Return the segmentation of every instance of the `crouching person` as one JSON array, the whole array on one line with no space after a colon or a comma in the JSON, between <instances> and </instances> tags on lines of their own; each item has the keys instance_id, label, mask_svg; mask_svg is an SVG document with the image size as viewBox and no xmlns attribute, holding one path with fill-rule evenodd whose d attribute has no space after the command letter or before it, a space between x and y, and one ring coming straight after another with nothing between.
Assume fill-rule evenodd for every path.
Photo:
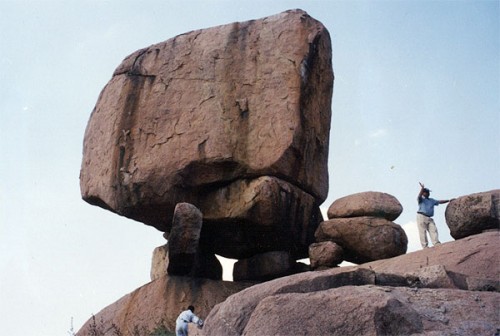
<instances>
[{"instance_id":1,"label":"crouching person","mask_svg":"<svg viewBox=\"0 0 500 336\"><path fill-rule=\"evenodd\" d=\"M198 317L194 314L194 310L195 310L194 306L190 305L187 310L181 312L176 321L176 336L188 336L188 323L193 323L195 324L201 329L203 325L203 320Z\"/></svg>"}]
</instances>

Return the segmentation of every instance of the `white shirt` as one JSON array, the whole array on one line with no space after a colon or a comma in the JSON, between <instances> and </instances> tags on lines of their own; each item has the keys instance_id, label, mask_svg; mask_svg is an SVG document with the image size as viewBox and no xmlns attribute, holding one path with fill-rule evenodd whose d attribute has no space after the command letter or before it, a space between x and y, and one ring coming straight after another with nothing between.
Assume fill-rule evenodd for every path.
<instances>
[{"instance_id":1,"label":"white shirt","mask_svg":"<svg viewBox=\"0 0 500 336\"><path fill-rule=\"evenodd\" d=\"M176 323L188 323L192 322L194 323L198 323L200 319L190 310L186 310L182 312L181 312L176 321Z\"/></svg>"}]
</instances>

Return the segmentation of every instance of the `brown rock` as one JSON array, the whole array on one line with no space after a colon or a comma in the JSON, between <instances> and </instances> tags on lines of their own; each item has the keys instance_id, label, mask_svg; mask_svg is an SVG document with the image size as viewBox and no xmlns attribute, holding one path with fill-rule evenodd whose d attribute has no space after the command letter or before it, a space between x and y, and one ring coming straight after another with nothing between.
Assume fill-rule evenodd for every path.
<instances>
[{"instance_id":1,"label":"brown rock","mask_svg":"<svg viewBox=\"0 0 500 336\"><path fill-rule=\"evenodd\" d=\"M418 278L418 286L428 288L442 288L463 289L467 289L467 285L465 281L465 277L462 278L459 274L447 271L443 265L433 265L416 270L413 274Z\"/></svg>"},{"instance_id":2,"label":"brown rock","mask_svg":"<svg viewBox=\"0 0 500 336\"><path fill-rule=\"evenodd\" d=\"M150 276L151 280L155 280L167 274L168 258L168 249L167 244L154 248L151 265Z\"/></svg>"},{"instance_id":3,"label":"brown rock","mask_svg":"<svg viewBox=\"0 0 500 336\"><path fill-rule=\"evenodd\" d=\"M489 229L500 229L500 189L495 190L463 196L453 200L447 206L445 214L446 222L450 230L450 235L457 240L472 235L477 234Z\"/></svg>"},{"instance_id":4,"label":"brown rock","mask_svg":"<svg viewBox=\"0 0 500 336\"><path fill-rule=\"evenodd\" d=\"M170 275L186 275L190 273L195 266L196 259L200 253L199 242L202 225L202 213L194 205L186 203L180 203L176 205L173 219L172 230L168 238L168 249L169 261L167 270Z\"/></svg>"},{"instance_id":5,"label":"brown rock","mask_svg":"<svg viewBox=\"0 0 500 336\"><path fill-rule=\"evenodd\" d=\"M354 329L368 327L359 321L365 321L366 316L378 312L368 328L378 328L380 334L408 334L414 327L419 325L418 321L408 318L417 316L423 324L422 334L452 334L469 335L488 334L492 325L496 328L500 301L498 293L474 292L450 289L393 288L379 286L405 286L414 285L414 276L407 273L441 264L449 275L451 271L461 275L467 284L479 283L478 278L486 281L498 278L500 271L498 241L500 234L496 232L488 232L455 242L444 243L437 247L357 266L333 268L320 272L309 272L278 279L254 286L231 296L212 310L207 318L203 331L206 335L305 334L304 330L289 318L299 311L298 306L290 307L286 301L280 301L280 309L276 310L267 304L283 296L291 301L300 302L300 321L310 334L330 334L316 331L329 329L332 323L343 331L342 335L367 334L356 330L369 330L374 334L373 329ZM429 269L422 272L423 285L430 276ZM263 309L270 308L266 321L261 320ZM340 328L353 328L352 333ZM258 327L258 320L267 325ZM440 282L430 281L430 285L434 286ZM404 316L398 315L397 311L404 312ZM360 303L364 309L357 311ZM338 292L330 290L338 287ZM395 306L391 306L388 302L394 302ZM344 325L337 325L341 320ZM417 314L410 313L413 309Z\"/></svg>"},{"instance_id":6,"label":"brown rock","mask_svg":"<svg viewBox=\"0 0 500 336\"><path fill-rule=\"evenodd\" d=\"M202 213L194 205L187 203L178 203L175 209L172 230L168 238L168 258L167 273L171 275L186 275L194 277L203 277L218 280L222 280L222 266L216 257L212 252L203 250L199 245L202 226Z\"/></svg>"},{"instance_id":7,"label":"brown rock","mask_svg":"<svg viewBox=\"0 0 500 336\"><path fill-rule=\"evenodd\" d=\"M204 224L203 235L201 243L204 249L225 257L235 259L245 259L254 255L277 250L290 251L294 259L299 259L307 257L308 245L315 240L314 233L322 218L318 204L314 198L300 189L280 179L266 176L250 180L238 180L226 186L207 194L206 201L207 207L204 214Z\"/></svg>"},{"instance_id":8,"label":"brown rock","mask_svg":"<svg viewBox=\"0 0 500 336\"><path fill-rule=\"evenodd\" d=\"M205 335L242 335L250 318L258 304L267 297L270 297L277 294L292 293L298 293L306 291L317 291L349 285L361 285L369 283L375 284L375 276L372 271L365 269L356 269L353 267L343 267L321 272L307 272L281 278L248 288L227 298L223 303L215 306L205 320L203 331ZM330 270L336 270L333 276ZM279 316L281 316L286 313L282 311Z\"/></svg>"},{"instance_id":9,"label":"brown rock","mask_svg":"<svg viewBox=\"0 0 500 336\"><path fill-rule=\"evenodd\" d=\"M203 196L240 179L251 179L263 176L278 176L313 196L320 205L326 197L328 186L327 163L333 82L330 36L324 26L300 10L293 10L262 19L193 31L138 51L127 57L115 71L111 80L102 91L90 118L85 134L80 182L82 196L86 201L168 232L176 203L187 202L195 205L205 214L213 201ZM244 218L248 222L257 223L262 218ZM275 218L274 226L282 225L281 218ZM292 226L309 225L305 223L286 223Z\"/></svg>"},{"instance_id":10,"label":"brown rock","mask_svg":"<svg viewBox=\"0 0 500 336\"><path fill-rule=\"evenodd\" d=\"M119 300L105 308L95 315L95 319L98 329L110 332L105 335L115 335L114 330L120 330L122 335L135 335L133 330L138 330L140 335L150 335L156 328L163 326L170 332L175 331L175 321L179 313L191 304L195 306L197 315L203 318L207 316L213 306L223 301L229 296L251 285L251 283L218 281L196 278L169 276L163 276L158 279L147 284L126 295ZM76 335L80 336L95 335L91 330L93 319L91 318L81 328ZM116 328L112 329L114 324Z\"/></svg>"},{"instance_id":11,"label":"brown rock","mask_svg":"<svg viewBox=\"0 0 500 336\"><path fill-rule=\"evenodd\" d=\"M355 217L351 218L337 218L322 222L315 233L317 241L325 241L330 240L341 246L344 250L344 259L354 263L361 263L394 257L406 253L408 240L404 231L400 226L382 218L368 217Z\"/></svg>"},{"instance_id":12,"label":"brown rock","mask_svg":"<svg viewBox=\"0 0 500 336\"><path fill-rule=\"evenodd\" d=\"M434 290L426 289L415 290L407 288L400 288L365 286L347 286L318 292L306 293L282 294L267 297L260 302L253 312L244 330L242 335L413 335L433 334L440 335L492 335L497 332L498 318L497 312L500 307L500 293L479 293L472 294L459 290L441 289L438 293Z\"/></svg>"},{"instance_id":13,"label":"brown rock","mask_svg":"<svg viewBox=\"0 0 500 336\"><path fill-rule=\"evenodd\" d=\"M253 256L250 258L239 260L234 264L233 273L233 281L265 281L291 274L294 266L295 262L289 253L285 251L273 251Z\"/></svg>"},{"instance_id":14,"label":"brown rock","mask_svg":"<svg viewBox=\"0 0 500 336\"><path fill-rule=\"evenodd\" d=\"M425 249L399 256L394 258L376 261L364 264L363 267L367 267L373 270L377 273L386 273L404 275L413 273L417 270L423 269L427 267L439 265L445 266L447 271L467 275L468 278L472 277L490 280L499 280L498 276L500 273L500 249L497 248L500 237L500 232L488 232L471 236L457 241L444 243L436 247Z\"/></svg>"},{"instance_id":15,"label":"brown rock","mask_svg":"<svg viewBox=\"0 0 500 336\"><path fill-rule=\"evenodd\" d=\"M197 263L196 261L195 267L191 273L189 273L190 276L206 278L214 280L222 280L223 273L223 269L221 264L215 254L208 252L201 252L198 256Z\"/></svg>"},{"instance_id":16,"label":"brown rock","mask_svg":"<svg viewBox=\"0 0 500 336\"><path fill-rule=\"evenodd\" d=\"M354 194L340 198L334 201L329 208L327 214L329 219L335 218L358 217L367 216L384 218L390 221L397 219L402 212L403 208L399 201L393 196L386 193L369 191Z\"/></svg>"},{"instance_id":17,"label":"brown rock","mask_svg":"<svg viewBox=\"0 0 500 336\"><path fill-rule=\"evenodd\" d=\"M339 265L343 260L343 250L340 246L333 242L329 241L324 241L326 242L322 242L311 244L309 248L309 253L310 265L313 270L320 268L327 267L334 267Z\"/></svg>"}]
</instances>

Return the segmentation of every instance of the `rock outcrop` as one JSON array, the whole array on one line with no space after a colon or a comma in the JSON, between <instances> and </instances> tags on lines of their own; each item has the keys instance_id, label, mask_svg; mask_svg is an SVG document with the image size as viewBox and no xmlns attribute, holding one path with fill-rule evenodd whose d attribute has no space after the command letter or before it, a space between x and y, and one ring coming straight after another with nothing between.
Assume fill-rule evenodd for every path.
<instances>
[{"instance_id":1,"label":"rock outcrop","mask_svg":"<svg viewBox=\"0 0 500 336\"><path fill-rule=\"evenodd\" d=\"M376 261L357 266L332 268L321 272L309 272L278 279L251 287L231 296L212 310L207 318L203 331L204 335L278 335L301 334L355 335L394 335L404 334L431 335L435 334L494 335L499 325L498 312L500 308L499 279L500 271L498 241L500 237L499 232L487 232L454 242L388 259ZM481 283L490 285L477 286Z\"/></svg>"},{"instance_id":2,"label":"rock outcrop","mask_svg":"<svg viewBox=\"0 0 500 336\"><path fill-rule=\"evenodd\" d=\"M252 285L252 283L219 281L206 279L163 275L158 279L147 284L126 295L114 303L105 308L92 318L83 325L76 335L81 336L104 335L152 335L154 330L163 329L173 332L175 328L175 321L180 312L192 304L196 307L196 313L204 318L216 304L224 301L227 297ZM100 333L95 333L97 328Z\"/></svg>"},{"instance_id":3,"label":"rock outcrop","mask_svg":"<svg viewBox=\"0 0 500 336\"><path fill-rule=\"evenodd\" d=\"M327 164L333 83L330 36L324 26L301 10L293 10L266 18L193 31L137 51L125 58L101 93L90 119L85 133L80 182L82 196L85 201L170 233L175 204L186 202L197 206L204 215L200 244L203 250L230 258L243 259L262 253L274 251L289 251L295 260L306 257L309 244L314 241L314 232L320 221L319 206L327 196L328 182Z\"/></svg>"},{"instance_id":4,"label":"rock outcrop","mask_svg":"<svg viewBox=\"0 0 500 336\"><path fill-rule=\"evenodd\" d=\"M498 315L494 312L500 308L500 293L481 293L471 294L463 291L442 289L437 294L435 290L423 289L415 290L410 288L392 287L381 287L370 285L363 286L347 286L316 292L285 294L279 294L262 299L251 315L243 335L386 335L494 335L497 331Z\"/></svg>"},{"instance_id":5,"label":"rock outcrop","mask_svg":"<svg viewBox=\"0 0 500 336\"><path fill-rule=\"evenodd\" d=\"M500 189L473 194L460 197L453 200L448 204L445 213L446 222L450 230L450 235L455 239L460 239L472 235L477 234L490 229L500 229Z\"/></svg>"},{"instance_id":6,"label":"rock outcrop","mask_svg":"<svg viewBox=\"0 0 500 336\"><path fill-rule=\"evenodd\" d=\"M453 242L388 259L380 260L357 266L339 267L317 272L306 272L269 281L261 284L217 281L184 277L164 276L140 288L107 307L95 316L96 321L103 321L103 329L111 330L113 324L121 331L130 331L137 326L149 332L161 325L172 332L177 314L189 304L194 304L201 317L207 317L204 329L196 333L206 335L253 335L272 334L281 335L314 333L336 335L410 333L425 335L440 334L481 335L486 334L498 327L498 312L500 308L500 271L498 242L500 238L500 232L486 232ZM79 336L88 335L91 320L77 332Z\"/></svg>"}]
</instances>

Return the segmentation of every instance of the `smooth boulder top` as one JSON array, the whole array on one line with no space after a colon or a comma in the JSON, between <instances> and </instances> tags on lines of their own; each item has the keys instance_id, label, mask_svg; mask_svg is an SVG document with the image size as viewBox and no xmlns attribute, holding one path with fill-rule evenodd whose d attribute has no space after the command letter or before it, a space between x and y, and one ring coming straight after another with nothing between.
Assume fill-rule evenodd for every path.
<instances>
[{"instance_id":1,"label":"smooth boulder top","mask_svg":"<svg viewBox=\"0 0 500 336\"><path fill-rule=\"evenodd\" d=\"M367 192L362 192L346 196L335 200L330 206L327 213L329 219L338 218L358 217L367 216L379 217L384 218L390 221L397 219L402 212L403 208L399 201L393 195L381 192L369 191Z\"/></svg>"}]
</instances>

